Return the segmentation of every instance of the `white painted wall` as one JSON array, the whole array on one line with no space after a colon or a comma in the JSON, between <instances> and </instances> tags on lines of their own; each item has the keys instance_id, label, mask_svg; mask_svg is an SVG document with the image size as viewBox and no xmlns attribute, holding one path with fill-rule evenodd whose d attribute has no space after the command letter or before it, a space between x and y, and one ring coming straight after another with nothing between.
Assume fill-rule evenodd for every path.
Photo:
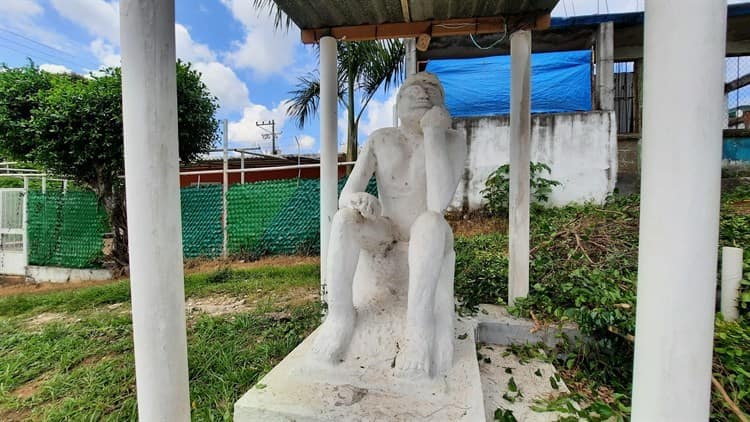
<instances>
[{"instance_id":1,"label":"white painted wall","mask_svg":"<svg viewBox=\"0 0 750 422\"><path fill-rule=\"evenodd\" d=\"M552 169L549 177L563 184L554 188L548 204L556 206L590 201L601 202L614 190L617 173L617 154L616 121L614 111L594 111L590 112L532 115L531 130L531 161L546 163ZM481 192L489 175L500 166L509 162L510 129L508 115L465 119L454 119L454 127L467 133L468 153L463 181L459 185L450 208L460 210L466 205L471 210L476 210L484 204Z\"/></svg>"}]
</instances>

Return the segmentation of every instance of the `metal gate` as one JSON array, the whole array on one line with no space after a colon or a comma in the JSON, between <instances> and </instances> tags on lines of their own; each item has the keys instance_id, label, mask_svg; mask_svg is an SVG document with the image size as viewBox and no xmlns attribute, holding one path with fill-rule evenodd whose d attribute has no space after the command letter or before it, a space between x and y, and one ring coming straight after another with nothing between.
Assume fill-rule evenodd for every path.
<instances>
[{"instance_id":1,"label":"metal gate","mask_svg":"<svg viewBox=\"0 0 750 422\"><path fill-rule=\"evenodd\" d=\"M0 190L0 274L15 275L25 275L27 261L26 218L26 196L23 188L5 188Z\"/></svg>"}]
</instances>

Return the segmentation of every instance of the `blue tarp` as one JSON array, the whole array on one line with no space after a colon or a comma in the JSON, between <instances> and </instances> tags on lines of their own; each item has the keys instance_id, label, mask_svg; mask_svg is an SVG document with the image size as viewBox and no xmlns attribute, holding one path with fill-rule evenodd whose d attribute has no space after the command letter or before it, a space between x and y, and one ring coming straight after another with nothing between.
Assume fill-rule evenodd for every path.
<instances>
[{"instance_id":1,"label":"blue tarp","mask_svg":"<svg viewBox=\"0 0 750 422\"><path fill-rule=\"evenodd\" d=\"M437 75L446 90L446 105L452 116L457 117L483 116L509 114L510 94L510 56L495 56L471 59L432 60L428 62L426 70ZM531 105L532 113L543 113L585 111L591 110L590 50L577 51L532 54L531 61Z\"/></svg>"}]
</instances>

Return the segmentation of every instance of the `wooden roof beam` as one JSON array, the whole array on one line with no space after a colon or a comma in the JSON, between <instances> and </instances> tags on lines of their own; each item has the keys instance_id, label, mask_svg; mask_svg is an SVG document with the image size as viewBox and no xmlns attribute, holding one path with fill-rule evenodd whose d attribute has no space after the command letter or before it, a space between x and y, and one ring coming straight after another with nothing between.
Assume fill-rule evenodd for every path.
<instances>
[{"instance_id":1,"label":"wooden roof beam","mask_svg":"<svg viewBox=\"0 0 750 422\"><path fill-rule=\"evenodd\" d=\"M411 22L410 10L409 5L409 0L401 0L402 12L404 19L405 22Z\"/></svg>"},{"instance_id":2,"label":"wooden roof beam","mask_svg":"<svg viewBox=\"0 0 750 422\"><path fill-rule=\"evenodd\" d=\"M457 35L501 33L506 30L510 33L523 29L530 30L544 30L550 27L551 18L549 14L541 15L521 15L443 20L379 24L375 25L344 26L338 27L311 29L302 29L301 34L302 42L306 44L315 44L324 36L332 36L339 40L355 41L397 38L415 38L427 33L430 37L453 36Z\"/></svg>"}]
</instances>

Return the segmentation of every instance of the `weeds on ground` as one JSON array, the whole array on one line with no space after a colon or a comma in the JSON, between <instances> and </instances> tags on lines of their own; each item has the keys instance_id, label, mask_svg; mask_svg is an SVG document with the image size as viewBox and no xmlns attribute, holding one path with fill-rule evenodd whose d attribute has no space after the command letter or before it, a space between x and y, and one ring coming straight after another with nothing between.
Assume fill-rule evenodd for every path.
<instances>
[{"instance_id":1,"label":"weeds on ground","mask_svg":"<svg viewBox=\"0 0 750 422\"><path fill-rule=\"evenodd\" d=\"M637 196L611 198L602 206L592 204L552 209L534 208L531 220L530 293L528 298L519 300L510 311L517 315L545 321L574 321L591 340L583 345L576 345L563 341L555 350L549 351L566 382L585 397L590 407L581 410L627 419L631 388L637 269L639 200ZM750 258L750 188L742 185L723 196L720 229L720 245L746 247L745 273L740 300L742 318L733 324L717 320L714 360L714 376L740 408L750 409L750 351L747 346L750 329ZM469 238L457 238L456 293L464 311L473 311L479 303L502 303L507 296L507 235L500 233ZM715 388L712 415L713 420L734 420L725 400ZM568 406L560 403L547 403L561 411ZM587 417L576 410L570 417Z\"/></svg>"}]
</instances>

